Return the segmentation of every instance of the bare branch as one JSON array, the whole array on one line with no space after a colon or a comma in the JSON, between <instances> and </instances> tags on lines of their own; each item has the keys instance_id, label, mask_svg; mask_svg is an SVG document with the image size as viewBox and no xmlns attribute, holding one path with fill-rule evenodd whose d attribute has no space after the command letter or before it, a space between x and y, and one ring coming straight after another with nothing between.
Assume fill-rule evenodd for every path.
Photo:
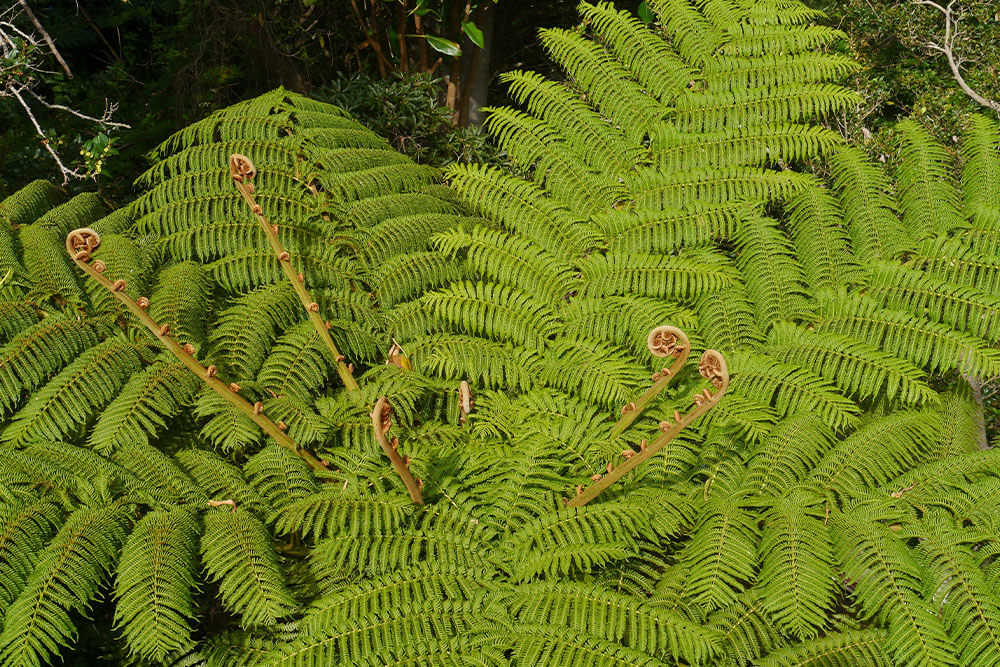
<instances>
[{"instance_id":1,"label":"bare branch","mask_svg":"<svg viewBox=\"0 0 1000 667\"><path fill-rule=\"evenodd\" d=\"M21 93L23 89L19 89L11 87L9 92L18 100L35 129L37 134L41 138L41 142L56 163L63 178L63 185L69 182L71 177L80 179L85 177L85 175L67 167L62 161L59 155L51 145L51 142L38 122L31 108L27 103Z\"/></svg>"},{"instance_id":2,"label":"bare branch","mask_svg":"<svg viewBox=\"0 0 1000 667\"><path fill-rule=\"evenodd\" d=\"M59 63L68 77L73 79L73 75L65 61L57 49L51 37L44 28L33 13L25 0L19 0L19 3L28 17L34 25L36 30L40 33L48 46L52 54Z\"/></svg>"},{"instance_id":3,"label":"bare branch","mask_svg":"<svg viewBox=\"0 0 1000 667\"><path fill-rule=\"evenodd\" d=\"M124 128L131 129L130 125L124 123L114 122L110 120L114 113L119 106L115 103L109 103L106 99L105 104L105 111L100 118L87 115L69 107L62 105L50 103L30 89L25 90L40 103L50 109L64 111L84 120L90 121L106 127Z\"/></svg>"},{"instance_id":4,"label":"bare branch","mask_svg":"<svg viewBox=\"0 0 1000 667\"><path fill-rule=\"evenodd\" d=\"M932 51L942 53L946 56L953 77L965 94L978 104L1000 114L1000 102L988 98L975 91L967 82L961 72L961 65L963 61L955 55L955 45L959 31L959 20L955 17L956 0L952 0L946 7L932 0L913 0L913 4L919 6L928 6L941 13L945 21L945 36L942 44L931 42L924 44L925 48Z\"/></svg>"}]
</instances>

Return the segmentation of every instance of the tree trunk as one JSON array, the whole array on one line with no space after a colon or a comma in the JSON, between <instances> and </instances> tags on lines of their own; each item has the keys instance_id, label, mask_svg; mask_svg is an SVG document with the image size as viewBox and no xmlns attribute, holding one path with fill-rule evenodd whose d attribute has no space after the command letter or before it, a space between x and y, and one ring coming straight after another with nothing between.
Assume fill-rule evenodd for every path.
<instances>
[{"instance_id":1,"label":"tree trunk","mask_svg":"<svg viewBox=\"0 0 1000 667\"><path fill-rule=\"evenodd\" d=\"M481 125L484 119L480 109L487 104L489 88L493 78L492 67L492 56L497 12L495 3L489 3L483 6L485 10L479 25L484 35L484 47L478 53L471 67L470 79L466 83L466 90L462 108L463 115L460 119L460 124L465 125L473 124Z\"/></svg>"}]
</instances>

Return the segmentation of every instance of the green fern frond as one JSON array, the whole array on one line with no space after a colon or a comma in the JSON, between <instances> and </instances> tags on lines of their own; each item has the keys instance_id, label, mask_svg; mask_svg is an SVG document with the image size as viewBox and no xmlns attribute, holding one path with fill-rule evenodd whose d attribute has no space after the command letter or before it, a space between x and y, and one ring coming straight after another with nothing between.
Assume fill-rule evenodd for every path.
<instances>
[{"instance_id":1,"label":"green fern frond","mask_svg":"<svg viewBox=\"0 0 1000 667\"><path fill-rule=\"evenodd\" d=\"M465 277L465 273L460 264L436 251L421 251L393 256L379 264L370 276L369 280L377 292L380 304L384 307L389 308L407 299L417 297L421 294Z\"/></svg>"},{"instance_id":2,"label":"green fern frond","mask_svg":"<svg viewBox=\"0 0 1000 667\"><path fill-rule=\"evenodd\" d=\"M0 349L10 341L12 337L39 321L40 317L35 308L34 300L19 290L12 288L0 288Z\"/></svg>"},{"instance_id":3,"label":"green fern frond","mask_svg":"<svg viewBox=\"0 0 1000 667\"><path fill-rule=\"evenodd\" d=\"M831 633L821 638L770 653L757 663L761 667L891 667L895 664L884 647L888 638L884 630L876 629L866 629Z\"/></svg>"},{"instance_id":4,"label":"green fern frond","mask_svg":"<svg viewBox=\"0 0 1000 667\"><path fill-rule=\"evenodd\" d=\"M756 318L750 297L743 285L737 283L718 291L704 294L696 302L699 328L707 346L721 351L727 355L738 350L755 349L764 341L764 334Z\"/></svg>"},{"instance_id":5,"label":"green fern frond","mask_svg":"<svg viewBox=\"0 0 1000 667\"><path fill-rule=\"evenodd\" d=\"M32 401L14 416L14 420L0 436L4 441L21 443L36 439L57 440L90 421L95 413L108 405L121 390L129 376L140 369L140 361L136 347L121 336L115 336L83 352L35 394Z\"/></svg>"},{"instance_id":6,"label":"green fern frond","mask_svg":"<svg viewBox=\"0 0 1000 667\"><path fill-rule=\"evenodd\" d=\"M115 619L132 651L143 658L161 661L172 651L184 648L190 642L195 611L194 598L197 537L200 527L192 512L188 508L148 513L140 520L125 543L117 570Z\"/></svg>"},{"instance_id":7,"label":"green fern frond","mask_svg":"<svg viewBox=\"0 0 1000 667\"><path fill-rule=\"evenodd\" d=\"M169 325L172 336L182 341L198 345L206 338L206 314L205 304L209 286L207 278L201 266L192 262L182 262L168 268L161 272L150 296L149 314L159 323Z\"/></svg>"},{"instance_id":8,"label":"green fern frond","mask_svg":"<svg viewBox=\"0 0 1000 667\"><path fill-rule=\"evenodd\" d=\"M339 575L360 573L370 577L406 569L422 562L434 563L448 569L483 568L489 572L486 543L491 534L472 519L438 510L423 519L418 526L389 533L368 532L361 535L342 534L318 543L312 553L312 560L319 571Z\"/></svg>"},{"instance_id":9,"label":"green fern frond","mask_svg":"<svg viewBox=\"0 0 1000 667\"><path fill-rule=\"evenodd\" d=\"M574 268L527 239L509 235L498 230L475 227L468 231L455 229L436 235L432 241L436 249L447 256L456 256L462 251L466 260L477 274L487 279L514 286L529 294L545 301L553 302L561 299L576 287Z\"/></svg>"},{"instance_id":10,"label":"green fern frond","mask_svg":"<svg viewBox=\"0 0 1000 667\"><path fill-rule=\"evenodd\" d=\"M559 135L586 164L601 173L616 173L628 168L634 163L639 152L638 146L631 146L621 132L606 121L572 91L533 72L514 71L503 74L499 77L500 82L507 84L509 93L513 99L526 106L528 112L558 130Z\"/></svg>"},{"instance_id":11,"label":"green fern frond","mask_svg":"<svg viewBox=\"0 0 1000 667\"><path fill-rule=\"evenodd\" d=\"M513 626L507 639L513 646L513 658L516 664L533 665L553 664L618 666L625 667L662 667L667 664L648 654L590 634L559 626L518 624Z\"/></svg>"},{"instance_id":12,"label":"green fern frond","mask_svg":"<svg viewBox=\"0 0 1000 667\"><path fill-rule=\"evenodd\" d=\"M759 533L756 518L733 501L724 499L713 499L704 505L689 542L678 555L678 561L687 572L686 593L692 601L711 610L723 607L735 601L738 594L757 579L757 545Z\"/></svg>"},{"instance_id":13,"label":"green fern frond","mask_svg":"<svg viewBox=\"0 0 1000 667\"><path fill-rule=\"evenodd\" d=\"M859 69L859 65L853 58L838 54L813 52L800 53L765 53L752 57L718 56L706 62L703 68L703 79L708 92L733 91L748 89L818 83L838 80Z\"/></svg>"},{"instance_id":14,"label":"green fern frond","mask_svg":"<svg viewBox=\"0 0 1000 667\"><path fill-rule=\"evenodd\" d=\"M729 90L707 93L689 93L676 101L676 111L670 118L680 132L721 132L733 125L740 125L744 127L767 126L802 122L818 116L824 116L857 106L860 102L858 95L833 84L797 84L784 86Z\"/></svg>"},{"instance_id":15,"label":"green fern frond","mask_svg":"<svg viewBox=\"0 0 1000 667\"><path fill-rule=\"evenodd\" d=\"M122 235L111 234L101 237L101 245L94 254L94 258L107 264L104 276L111 281L122 280L126 282L123 292L135 300L146 293L153 266L152 258L147 250L131 239ZM93 281L86 281L83 285L94 313L108 314L119 320L128 317L127 309L113 294Z\"/></svg>"},{"instance_id":16,"label":"green fern frond","mask_svg":"<svg viewBox=\"0 0 1000 667\"><path fill-rule=\"evenodd\" d=\"M574 32L562 29L545 29L540 32L541 42L550 56L573 80L576 86L587 94L589 100L633 141L645 134L645 128L666 116L668 110L651 96L645 93L640 85L633 82L631 72L604 49Z\"/></svg>"},{"instance_id":17,"label":"green fern frond","mask_svg":"<svg viewBox=\"0 0 1000 667\"><path fill-rule=\"evenodd\" d=\"M887 623L889 628L886 645L896 664L907 664L924 667L958 665L956 647L934 609L922 597L923 588L918 564L900 538L886 525L850 513L831 517L830 527L838 560L846 575L855 583L854 594L860 605L862 618L875 618Z\"/></svg>"},{"instance_id":18,"label":"green fern frond","mask_svg":"<svg viewBox=\"0 0 1000 667\"><path fill-rule=\"evenodd\" d=\"M782 415L803 411L811 411L818 415L835 430L842 430L855 424L860 410L857 405L842 396L833 386L820 376L804 368L778 361L768 356L749 353L731 354L728 360L733 379L730 391L734 394L757 400L765 404L773 404Z\"/></svg>"},{"instance_id":19,"label":"green fern frond","mask_svg":"<svg viewBox=\"0 0 1000 667\"><path fill-rule=\"evenodd\" d=\"M65 191L46 180L34 180L7 197L0 201L0 219L5 227L14 228L29 225L47 212L65 201L66 196Z\"/></svg>"},{"instance_id":20,"label":"green fern frond","mask_svg":"<svg viewBox=\"0 0 1000 667\"><path fill-rule=\"evenodd\" d=\"M100 414L89 437L89 445L102 454L108 454L113 450L128 443L137 442L147 443L167 427L169 420L182 412L202 386L199 378L180 362L173 359L161 358L148 368L132 376L112 401Z\"/></svg>"},{"instance_id":21,"label":"green fern frond","mask_svg":"<svg viewBox=\"0 0 1000 667\"><path fill-rule=\"evenodd\" d=\"M405 217L434 216L439 214L454 215L462 213L461 207L451 200L455 196L447 190L441 196L427 192L385 194L343 203L335 213L337 220L347 226L359 229L368 229L393 218Z\"/></svg>"},{"instance_id":22,"label":"green fern frond","mask_svg":"<svg viewBox=\"0 0 1000 667\"><path fill-rule=\"evenodd\" d=\"M70 645L76 634L74 615L86 611L118 559L118 552L126 536L125 529L133 509L126 505L114 505L100 509L81 508L72 514L56 536L41 553L23 589L7 610L3 631L0 635L0 664L11 667L41 667L57 657L61 648Z\"/></svg>"},{"instance_id":23,"label":"green fern frond","mask_svg":"<svg viewBox=\"0 0 1000 667\"><path fill-rule=\"evenodd\" d=\"M683 256L640 255L624 252L612 252L605 255L591 255L581 266L587 294L595 296L634 295L672 299L690 300L701 294L725 289L735 282L731 267L719 255L709 252L689 253Z\"/></svg>"},{"instance_id":24,"label":"green fern frond","mask_svg":"<svg viewBox=\"0 0 1000 667\"><path fill-rule=\"evenodd\" d=\"M613 409L628 402L647 379L648 370L632 361L626 353L598 340L579 338L564 338L554 343L542 361L539 376L542 381L589 402Z\"/></svg>"},{"instance_id":25,"label":"green fern frond","mask_svg":"<svg viewBox=\"0 0 1000 667\"><path fill-rule=\"evenodd\" d=\"M260 286L276 282L284 278L278 260L272 250L251 247L233 255L215 261L205 267L208 273L217 284L230 293L244 293ZM346 285L358 278L356 264L344 257L339 256L337 249L328 247L321 252L305 255L293 259L293 263L305 277L307 283L315 287L329 287Z\"/></svg>"},{"instance_id":26,"label":"green fern frond","mask_svg":"<svg viewBox=\"0 0 1000 667\"><path fill-rule=\"evenodd\" d=\"M685 330L694 332L699 319L694 312L677 304L655 297L629 295L598 298L574 299L559 312L565 324L565 335L594 340L605 340L631 352L639 359L648 357L646 339L650 331L665 322L669 322ZM690 338L696 342L699 337L691 334Z\"/></svg>"},{"instance_id":27,"label":"green fern frond","mask_svg":"<svg viewBox=\"0 0 1000 667\"><path fill-rule=\"evenodd\" d=\"M477 636L485 628L479 602L432 601L391 608L384 613L346 619L342 624L325 627L322 631L282 646L273 654L267 657L267 663L276 667L308 667L321 664L354 665L369 667L392 664L416 667L420 665L481 665L485 667L497 667L504 662L498 651L490 650Z\"/></svg>"},{"instance_id":28,"label":"green fern frond","mask_svg":"<svg viewBox=\"0 0 1000 667\"><path fill-rule=\"evenodd\" d=\"M221 509L208 511L204 517L204 530L201 542L201 549L204 565L211 579L218 582L222 602L227 609L239 615L243 625L272 624L288 615L296 604L282 577L277 555L274 551L271 538L263 524L250 513L238 507L232 512Z\"/></svg>"},{"instance_id":29,"label":"green fern frond","mask_svg":"<svg viewBox=\"0 0 1000 667\"><path fill-rule=\"evenodd\" d=\"M300 447L309 447L321 442L326 441L331 429L331 424L313 408L311 400L305 400L288 396L280 396L276 398L267 398L263 401L264 411L275 424L280 421L284 422L288 429L288 435Z\"/></svg>"},{"instance_id":30,"label":"green fern frond","mask_svg":"<svg viewBox=\"0 0 1000 667\"><path fill-rule=\"evenodd\" d=\"M837 490L843 494L884 483L923 460L933 446L940 416L936 411L926 410L890 413L865 424L830 450L811 473L811 481L820 488ZM878 447L873 447L871 443L878 443Z\"/></svg>"},{"instance_id":31,"label":"green fern frond","mask_svg":"<svg viewBox=\"0 0 1000 667\"><path fill-rule=\"evenodd\" d=\"M501 534L506 534L514 528L550 513L555 505L555 497L566 489L567 474L570 464L570 455L559 440L531 433L524 433L513 446L505 449L499 461L484 457L482 484L490 483L496 488L483 499L490 503L485 512L485 522Z\"/></svg>"},{"instance_id":32,"label":"green fern frond","mask_svg":"<svg viewBox=\"0 0 1000 667\"><path fill-rule=\"evenodd\" d=\"M739 220L748 205L740 202L717 205L703 205L692 203L681 209L654 211L617 210L592 216L593 222L601 231L612 251L643 253L669 252L677 250L684 246L695 246L709 242L729 239L734 234Z\"/></svg>"},{"instance_id":33,"label":"green fern frond","mask_svg":"<svg viewBox=\"0 0 1000 667\"><path fill-rule=\"evenodd\" d=\"M908 310L917 315L922 315L933 321L947 324L959 331L972 334L988 340L1000 324L1000 299L971 288L936 279L932 274L924 274L893 263L873 262L869 269L869 286L867 293L881 302L887 308L895 310Z\"/></svg>"},{"instance_id":34,"label":"green fern frond","mask_svg":"<svg viewBox=\"0 0 1000 667\"><path fill-rule=\"evenodd\" d=\"M537 347L555 331L555 313L543 303L514 288L497 284L462 281L440 290L423 295L422 300L436 315L464 332L530 347Z\"/></svg>"},{"instance_id":35,"label":"green fern frond","mask_svg":"<svg viewBox=\"0 0 1000 667\"><path fill-rule=\"evenodd\" d=\"M404 608L418 600L422 601L471 600L490 586L489 571L444 567L434 563L422 563L398 572L393 572L374 580L369 580L331 593L314 602L307 611L302 622L301 631L304 636L322 635L328 628L342 626L357 618L385 614L387 610Z\"/></svg>"},{"instance_id":36,"label":"green fern frond","mask_svg":"<svg viewBox=\"0 0 1000 667\"><path fill-rule=\"evenodd\" d=\"M216 392L206 389L199 393L193 406L192 413L195 417L206 420L201 427L201 436L217 448L224 452L243 452L257 445L263 436L262 431L250 417Z\"/></svg>"},{"instance_id":37,"label":"green fern frond","mask_svg":"<svg viewBox=\"0 0 1000 667\"><path fill-rule=\"evenodd\" d=\"M64 203L57 205L41 214L34 221L34 226L41 227L54 231L58 237L63 237L73 229L87 226L92 222L104 216L107 212L107 207L97 193L87 192L76 195Z\"/></svg>"},{"instance_id":38,"label":"green fern frond","mask_svg":"<svg viewBox=\"0 0 1000 667\"><path fill-rule=\"evenodd\" d=\"M924 270L942 280L971 287L996 297L1000 297L1000 257L982 254L972 249L960 239L951 239L941 236L934 239L930 239L920 245L907 261L908 266Z\"/></svg>"},{"instance_id":39,"label":"green fern frond","mask_svg":"<svg viewBox=\"0 0 1000 667\"><path fill-rule=\"evenodd\" d=\"M733 201L768 201L784 199L801 190L814 182L811 176L790 171L775 171L752 167L717 167L686 170L679 172L663 172L658 169L642 168L626 177L628 192L638 209L661 211L697 203L722 204Z\"/></svg>"},{"instance_id":40,"label":"green fern frond","mask_svg":"<svg viewBox=\"0 0 1000 667\"><path fill-rule=\"evenodd\" d=\"M534 181L584 215L607 208L619 198L621 189L617 182L603 177L590 169L586 163L574 156L573 152L548 124L519 111L507 108L483 108L489 115L486 126L498 143L522 170L531 172Z\"/></svg>"},{"instance_id":41,"label":"green fern frond","mask_svg":"<svg viewBox=\"0 0 1000 667\"><path fill-rule=\"evenodd\" d=\"M252 484L269 505L277 509L317 491L318 485L308 465L299 457L285 448L275 444L269 444L248 460L243 469Z\"/></svg>"},{"instance_id":42,"label":"green fern frond","mask_svg":"<svg viewBox=\"0 0 1000 667\"><path fill-rule=\"evenodd\" d=\"M470 165L453 165L444 171L451 183L471 206L483 216L496 221L508 230L531 240L560 258L570 260L580 256L595 245L598 235L588 224L558 202L546 196L544 191L533 184L508 175L493 167Z\"/></svg>"},{"instance_id":43,"label":"green fern frond","mask_svg":"<svg viewBox=\"0 0 1000 667\"><path fill-rule=\"evenodd\" d=\"M137 441L124 444L112 453L111 460L124 468L142 483L138 491L150 498L150 504L161 503L171 506L184 502L202 506L209 499L187 473L171 458L155 447Z\"/></svg>"},{"instance_id":44,"label":"green fern frond","mask_svg":"<svg viewBox=\"0 0 1000 667\"><path fill-rule=\"evenodd\" d=\"M213 352L212 356L223 372L231 373L234 379L247 380L256 377L278 333L287 329L302 318L302 307L288 282L281 282L248 293L235 299L231 306L219 313L211 329L209 339Z\"/></svg>"},{"instance_id":45,"label":"green fern frond","mask_svg":"<svg viewBox=\"0 0 1000 667\"><path fill-rule=\"evenodd\" d=\"M835 41L845 37L844 33L833 28L815 25L805 26L787 25L775 26L747 24L736 24L729 31L731 38L720 47L720 54L724 56L745 57L752 57L770 53L817 51Z\"/></svg>"},{"instance_id":46,"label":"green fern frond","mask_svg":"<svg viewBox=\"0 0 1000 667\"><path fill-rule=\"evenodd\" d=\"M967 226L962 211L962 197L952 181L952 160L945 148L936 141L927 129L912 119L907 119L897 125L900 163L896 171L904 226L912 230L918 230L917 238L927 238L939 233L947 233Z\"/></svg>"},{"instance_id":47,"label":"green fern frond","mask_svg":"<svg viewBox=\"0 0 1000 667\"><path fill-rule=\"evenodd\" d=\"M812 309L808 302L805 276L792 245L773 219L760 216L748 216L740 222L736 236L733 240L738 251L736 263L742 274L748 295L755 306L756 317L762 329L767 329L774 321L808 319Z\"/></svg>"},{"instance_id":48,"label":"green fern frond","mask_svg":"<svg viewBox=\"0 0 1000 667\"><path fill-rule=\"evenodd\" d=\"M333 371L334 360L330 358L329 352L319 334L310 322L303 322L294 326L280 337L265 359L258 376L258 381L262 387L271 391L275 394L303 398L308 398L311 390L321 387Z\"/></svg>"},{"instance_id":49,"label":"green fern frond","mask_svg":"<svg viewBox=\"0 0 1000 667\"><path fill-rule=\"evenodd\" d=\"M47 313L41 321L26 327L15 335L0 350L0 408L6 413L19 402L23 392L34 390L52 375L74 360L81 353L95 345L106 328L99 320L80 319L57 314Z\"/></svg>"},{"instance_id":50,"label":"green fern frond","mask_svg":"<svg viewBox=\"0 0 1000 667\"><path fill-rule=\"evenodd\" d=\"M833 570L833 555L829 535L823 523L823 512L815 506L820 499L805 493L791 493L774 505L767 514L759 548L761 567L759 578L764 604L776 622L790 634L800 639L811 639L820 634L827 622L828 615L833 606L835 593Z\"/></svg>"},{"instance_id":51,"label":"green fern frond","mask_svg":"<svg viewBox=\"0 0 1000 667\"><path fill-rule=\"evenodd\" d=\"M429 249L429 240L439 233L453 229L463 229L485 221L480 219L466 216L432 212L424 214L391 216L363 230L361 236L361 252L372 266L377 266L388 261L394 256Z\"/></svg>"},{"instance_id":52,"label":"green fern frond","mask_svg":"<svg viewBox=\"0 0 1000 667\"><path fill-rule=\"evenodd\" d=\"M458 381L466 379L475 386L528 389L536 382L540 368L538 355L534 351L515 345L502 343L485 338L455 334L439 334L418 339L407 344L405 348L415 369L426 374Z\"/></svg>"},{"instance_id":53,"label":"green fern frond","mask_svg":"<svg viewBox=\"0 0 1000 667\"><path fill-rule=\"evenodd\" d=\"M542 575L554 576L571 572L586 572L613 561L624 559L635 553L636 547L635 538L649 530L648 508L633 504L606 503L578 508L561 508L552 513L529 522L507 537L500 547L514 580L523 581Z\"/></svg>"},{"instance_id":54,"label":"green fern frond","mask_svg":"<svg viewBox=\"0 0 1000 667\"><path fill-rule=\"evenodd\" d=\"M881 349L909 360L918 365L940 371L955 369L980 377L988 377L1000 374L1000 355L981 341L944 325L916 319L908 312L881 308L877 302L869 297L842 292L822 292L819 297L817 330L851 336Z\"/></svg>"},{"instance_id":55,"label":"green fern frond","mask_svg":"<svg viewBox=\"0 0 1000 667\"><path fill-rule=\"evenodd\" d=\"M648 5L656 14L662 24L667 36L676 46L678 53L684 61L695 66L702 66L713 58L717 49L727 37L713 25L686 0L650 0Z\"/></svg>"},{"instance_id":56,"label":"green fern frond","mask_svg":"<svg viewBox=\"0 0 1000 667\"><path fill-rule=\"evenodd\" d=\"M359 535L369 531L385 533L399 530L407 517L408 510L413 505L406 496L359 496L347 493L338 488L322 490L289 503L272 516L276 533L282 535L297 533L303 537L317 540L334 535Z\"/></svg>"},{"instance_id":57,"label":"green fern frond","mask_svg":"<svg viewBox=\"0 0 1000 667\"><path fill-rule=\"evenodd\" d=\"M908 361L851 337L837 334L820 332L789 323L777 323L771 330L768 337L768 354L779 360L810 369L847 392L861 399L868 399L882 395L891 400L896 399L913 404L937 402L937 394L926 384L924 372Z\"/></svg>"},{"instance_id":58,"label":"green fern frond","mask_svg":"<svg viewBox=\"0 0 1000 667\"><path fill-rule=\"evenodd\" d=\"M42 297L54 299L57 304L80 307L87 303L85 293L79 284L66 254L64 242L55 231L36 225L31 225L20 230L19 239L23 252L22 262L32 283L32 291Z\"/></svg>"},{"instance_id":59,"label":"green fern frond","mask_svg":"<svg viewBox=\"0 0 1000 667\"><path fill-rule=\"evenodd\" d=\"M799 412L779 421L762 441L756 444L750 452L746 465L746 474L743 489L752 494L779 497L802 481L834 443L834 432L817 416L809 412Z\"/></svg>"},{"instance_id":60,"label":"green fern frond","mask_svg":"<svg viewBox=\"0 0 1000 667\"><path fill-rule=\"evenodd\" d=\"M739 596L736 601L712 613L708 618L708 627L716 631L722 638L722 644L725 648L727 656L737 664L746 664L757 659L764 653L783 643L780 638L781 632L764 608L762 599L757 591L750 591Z\"/></svg>"},{"instance_id":61,"label":"green fern frond","mask_svg":"<svg viewBox=\"0 0 1000 667\"><path fill-rule=\"evenodd\" d=\"M861 150L856 148L846 148L830 157L832 181L840 192L845 221L858 259L864 263L878 259L891 259L911 249L914 244L914 230L904 227L896 215L897 206L892 196L892 188L884 171L870 162Z\"/></svg>"},{"instance_id":62,"label":"green fern frond","mask_svg":"<svg viewBox=\"0 0 1000 667\"><path fill-rule=\"evenodd\" d=\"M178 451L174 457L191 477L202 491L213 500L233 500L237 507L264 516L272 510L255 488L248 483L240 468L207 450L189 448Z\"/></svg>"},{"instance_id":63,"label":"green fern frond","mask_svg":"<svg viewBox=\"0 0 1000 667\"><path fill-rule=\"evenodd\" d=\"M940 412L944 417L940 423L940 428L936 442L937 451L934 457L940 459L957 458L979 451L984 443L980 442L982 438L979 405L966 383L958 383L951 390L940 394Z\"/></svg>"},{"instance_id":64,"label":"green fern frond","mask_svg":"<svg viewBox=\"0 0 1000 667\"><path fill-rule=\"evenodd\" d=\"M927 573L934 600L951 638L955 641L962 665L973 667L986 667L1000 662L1000 603L979 566L973 550L977 541L975 535L966 535L956 526L942 520L925 517L913 531L918 538L918 552Z\"/></svg>"},{"instance_id":65,"label":"green fern frond","mask_svg":"<svg viewBox=\"0 0 1000 667\"><path fill-rule=\"evenodd\" d=\"M62 522L62 513L58 505L47 500L6 501L0 507L0 623L10 604L19 596L43 549Z\"/></svg>"},{"instance_id":66,"label":"green fern frond","mask_svg":"<svg viewBox=\"0 0 1000 667\"><path fill-rule=\"evenodd\" d=\"M601 2L595 5L583 1L578 8L581 18L588 23L601 41L634 76L642 85L663 103L669 102L681 93L695 76L695 71L675 54L655 32L646 26L633 14L627 11L616 11L611 2Z\"/></svg>"},{"instance_id":67,"label":"green fern frond","mask_svg":"<svg viewBox=\"0 0 1000 667\"><path fill-rule=\"evenodd\" d=\"M652 128L650 147L655 163L661 171L688 171L694 168L711 168L721 164L734 165L779 165L829 153L842 144L841 136L823 127L793 124L731 129L725 131L706 133L698 132L692 133L680 132L671 123Z\"/></svg>"},{"instance_id":68,"label":"green fern frond","mask_svg":"<svg viewBox=\"0 0 1000 667\"><path fill-rule=\"evenodd\" d=\"M589 634L655 656L667 654L692 664L706 664L719 655L718 639L713 631L698 625L681 615L644 602L631 596L610 592L593 584L562 582L541 582L519 586L508 604L513 617L522 623L557 628L565 628Z\"/></svg>"},{"instance_id":69,"label":"green fern frond","mask_svg":"<svg viewBox=\"0 0 1000 667\"><path fill-rule=\"evenodd\" d=\"M1000 128L996 121L983 115L972 115L964 132L961 150L964 161L961 178L964 197L964 213L980 223L989 221L991 212L1000 209L1000 158L998 147L1000 140Z\"/></svg>"},{"instance_id":70,"label":"green fern frond","mask_svg":"<svg viewBox=\"0 0 1000 667\"><path fill-rule=\"evenodd\" d=\"M850 241L843 225L836 198L826 188L811 186L800 191L789 200L788 226L808 283L812 288L833 288L840 285L851 284L860 281L861 268L854 257Z\"/></svg>"}]
</instances>

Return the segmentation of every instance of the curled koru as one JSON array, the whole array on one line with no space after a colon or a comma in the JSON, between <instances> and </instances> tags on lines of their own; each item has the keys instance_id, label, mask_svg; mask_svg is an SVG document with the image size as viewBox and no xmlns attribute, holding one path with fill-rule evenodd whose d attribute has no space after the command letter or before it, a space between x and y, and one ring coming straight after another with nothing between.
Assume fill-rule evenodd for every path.
<instances>
[{"instance_id":1,"label":"curled koru","mask_svg":"<svg viewBox=\"0 0 1000 667\"><path fill-rule=\"evenodd\" d=\"M92 252L100 245L100 238L97 232L89 228L79 228L70 232L66 238L66 247L68 252L73 259L84 261L88 261Z\"/></svg>"},{"instance_id":2,"label":"curled koru","mask_svg":"<svg viewBox=\"0 0 1000 667\"><path fill-rule=\"evenodd\" d=\"M654 356L660 357L673 356L678 359L687 348L687 339L684 333L678 328L671 326L660 326L652 330L649 335L647 341L647 347Z\"/></svg>"}]
</instances>

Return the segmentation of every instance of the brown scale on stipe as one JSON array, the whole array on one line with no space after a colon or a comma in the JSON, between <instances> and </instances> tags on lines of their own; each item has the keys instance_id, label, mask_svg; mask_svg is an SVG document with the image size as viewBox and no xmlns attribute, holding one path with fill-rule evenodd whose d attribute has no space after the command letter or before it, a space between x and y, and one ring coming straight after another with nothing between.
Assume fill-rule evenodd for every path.
<instances>
[{"instance_id":1,"label":"brown scale on stipe","mask_svg":"<svg viewBox=\"0 0 1000 667\"><path fill-rule=\"evenodd\" d=\"M685 413L675 409L672 420L658 422L659 435L650 442L642 438L638 452L631 448L621 450L621 462L617 464L613 461L606 465L607 474L594 473L591 477L592 484L589 488L577 487L577 495L571 499L564 499L566 506L577 507L585 505L621 479L629 472L654 456L676 437L680 432L717 405L727 390L729 383L729 373L724 357L715 350L706 350L699 361L698 368L700 375L711 383L711 388L705 388L692 396L693 408ZM647 347L655 357L673 357L675 361L671 366L653 374L652 379L654 384L638 399L625 405L621 410L622 415L611 432L612 440L622 434L679 372L687 360L691 347L687 337L681 330L668 326L652 329L647 339Z\"/></svg>"}]
</instances>

